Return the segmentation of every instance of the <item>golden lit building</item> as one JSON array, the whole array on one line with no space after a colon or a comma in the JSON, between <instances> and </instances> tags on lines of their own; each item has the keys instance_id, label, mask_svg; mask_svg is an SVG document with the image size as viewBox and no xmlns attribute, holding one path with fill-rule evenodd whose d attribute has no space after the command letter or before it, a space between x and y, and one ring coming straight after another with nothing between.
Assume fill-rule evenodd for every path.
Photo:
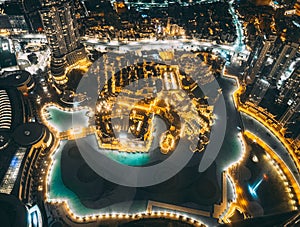
<instances>
[{"instance_id":1,"label":"golden lit building","mask_svg":"<svg viewBox=\"0 0 300 227\"><path fill-rule=\"evenodd\" d=\"M67 1L61 1L63 2L45 0L44 7L40 12L44 28L51 51L51 73L54 79L57 84L62 85L66 83L68 79L65 72L67 67L85 58L86 58L85 48L83 46L80 42L79 37L80 39L76 21L74 17L72 3Z\"/></svg>"}]
</instances>

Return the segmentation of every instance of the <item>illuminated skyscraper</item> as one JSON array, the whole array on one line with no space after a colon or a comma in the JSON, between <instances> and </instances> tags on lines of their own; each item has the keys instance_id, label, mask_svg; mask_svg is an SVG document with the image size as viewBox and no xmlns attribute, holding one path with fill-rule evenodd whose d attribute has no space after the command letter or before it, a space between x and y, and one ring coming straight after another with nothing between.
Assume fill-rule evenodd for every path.
<instances>
[{"instance_id":1,"label":"illuminated skyscraper","mask_svg":"<svg viewBox=\"0 0 300 227\"><path fill-rule=\"evenodd\" d=\"M263 79L258 79L255 83L250 95L249 96L249 100L257 105L261 102L265 95L267 91L270 86L270 83L267 81Z\"/></svg>"},{"instance_id":2,"label":"illuminated skyscraper","mask_svg":"<svg viewBox=\"0 0 300 227\"><path fill-rule=\"evenodd\" d=\"M40 11L44 27L45 32L50 46L52 55L51 58L51 71L55 81L58 84L64 84L67 82L67 78L65 70L67 66L71 65L82 59L86 58L84 47L80 44L79 35L75 18L73 18L74 13L73 12L72 4L67 1L61 1L45 0L43 4L44 8Z\"/></svg>"},{"instance_id":3,"label":"illuminated skyscraper","mask_svg":"<svg viewBox=\"0 0 300 227\"><path fill-rule=\"evenodd\" d=\"M280 119L280 123L284 126L291 122L296 117L294 116L298 117L300 112L300 97L297 97L293 103L290 106Z\"/></svg>"},{"instance_id":4,"label":"illuminated skyscraper","mask_svg":"<svg viewBox=\"0 0 300 227\"><path fill-rule=\"evenodd\" d=\"M263 67L268 56L272 51L274 47L275 41L276 43L277 37L275 36L270 36L268 39L264 40L265 39L261 37L257 37L256 44L253 51L249 57L248 60L247 64L247 68L245 70L244 77L245 81L249 84L253 83L255 79L259 74L261 71L262 67Z\"/></svg>"},{"instance_id":5,"label":"illuminated skyscraper","mask_svg":"<svg viewBox=\"0 0 300 227\"><path fill-rule=\"evenodd\" d=\"M293 72L290 77L285 83L282 87L277 102L280 103L286 103L290 100L295 96L300 96L300 66L298 66Z\"/></svg>"},{"instance_id":6,"label":"illuminated skyscraper","mask_svg":"<svg viewBox=\"0 0 300 227\"><path fill-rule=\"evenodd\" d=\"M290 64L292 60L296 55L297 51L299 47L299 44L295 43L288 43L283 46L278 57L277 57L272 66L272 69L268 76L268 79L273 79L277 81L281 78L280 77L288 67Z\"/></svg>"}]
</instances>

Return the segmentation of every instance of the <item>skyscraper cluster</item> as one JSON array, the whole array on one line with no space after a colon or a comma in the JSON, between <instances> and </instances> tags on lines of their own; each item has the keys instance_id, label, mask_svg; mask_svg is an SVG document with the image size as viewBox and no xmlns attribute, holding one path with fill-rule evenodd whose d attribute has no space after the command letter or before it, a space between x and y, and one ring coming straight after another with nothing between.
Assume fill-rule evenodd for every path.
<instances>
[{"instance_id":1,"label":"skyscraper cluster","mask_svg":"<svg viewBox=\"0 0 300 227\"><path fill-rule=\"evenodd\" d=\"M283 127L287 127L291 125L297 124L300 110L300 80L299 47L299 43L289 42L283 42L278 36L271 36L267 37L263 36L258 36L252 52L247 61L243 80L251 89L248 94L248 100L259 106L269 90L274 92L270 92L275 97L267 97L268 100L273 99L274 101L274 105L278 105L280 111L276 112L273 111L273 114L277 115L279 121ZM263 106L269 109L275 109L271 106Z\"/></svg>"}]
</instances>

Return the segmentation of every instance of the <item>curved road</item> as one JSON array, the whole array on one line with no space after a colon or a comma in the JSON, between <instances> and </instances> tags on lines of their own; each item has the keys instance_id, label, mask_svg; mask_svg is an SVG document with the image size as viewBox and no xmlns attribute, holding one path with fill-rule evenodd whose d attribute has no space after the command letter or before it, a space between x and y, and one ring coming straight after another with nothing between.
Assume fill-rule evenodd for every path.
<instances>
[{"instance_id":1,"label":"curved road","mask_svg":"<svg viewBox=\"0 0 300 227\"><path fill-rule=\"evenodd\" d=\"M300 184L300 175L294 162L292 158L284 146L276 136L272 134L272 132L259 122L255 119L249 116L244 113L241 113L245 129L251 132L261 138L268 146L274 150L277 154L285 163L289 168L294 177L298 184L299 186Z\"/></svg>"}]
</instances>

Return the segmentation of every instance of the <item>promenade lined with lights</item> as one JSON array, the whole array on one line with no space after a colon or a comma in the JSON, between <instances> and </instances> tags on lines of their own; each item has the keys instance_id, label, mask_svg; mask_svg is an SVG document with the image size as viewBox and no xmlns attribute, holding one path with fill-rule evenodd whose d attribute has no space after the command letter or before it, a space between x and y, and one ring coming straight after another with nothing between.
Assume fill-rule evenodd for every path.
<instances>
[{"instance_id":1,"label":"promenade lined with lights","mask_svg":"<svg viewBox=\"0 0 300 227\"><path fill-rule=\"evenodd\" d=\"M297 154L298 148L294 147L293 146L284 136L281 132L284 132L284 128L277 122L273 115L269 113L264 109L260 107L256 107L248 102L245 104L240 101L240 97L245 91L245 86L240 84L237 77L232 75L224 74L224 76L232 79L236 80L238 85L238 89L233 93L233 97L237 110L242 112L250 116L262 124L274 134L284 146L292 158L299 172L300 170L300 156L297 156Z\"/></svg>"},{"instance_id":2,"label":"promenade lined with lights","mask_svg":"<svg viewBox=\"0 0 300 227\"><path fill-rule=\"evenodd\" d=\"M238 135L241 141L242 147L241 156L238 161L237 161L230 166L228 168L226 171L227 175L233 186L234 198L227 211L224 215L222 219L223 223L231 223L230 219L234 214L235 210L239 210L240 212L244 214L244 217L246 217L245 214L247 209L247 204L248 204L245 198L245 193L239 185L232 175L232 171L238 166L245 160L246 150L246 142L242 133Z\"/></svg>"},{"instance_id":3,"label":"promenade lined with lights","mask_svg":"<svg viewBox=\"0 0 300 227\"><path fill-rule=\"evenodd\" d=\"M275 117L264 110L263 114L267 117L264 120L261 115L255 114L260 111L262 109L256 110L257 112L251 112L252 109L248 106L240 101L240 97L245 91L245 86L241 85L238 78L234 76L226 74L226 70L224 67L223 75L228 78L235 80L238 86L238 88L234 91L232 95L234 103L238 111L240 111L252 117L261 123L271 131L279 140L292 157L293 160L299 171L299 159L296 155L292 146L280 132L278 132L279 123L274 119L270 119L270 117ZM293 206L293 210L297 210L296 201L293 199L294 195L299 202L300 196L299 197L300 188L298 182L294 175L292 173L290 169L286 164L279 156L276 152L271 149L265 142L255 135L248 131L244 131L244 135L256 142L268 153L267 157L272 163L272 164L276 169L282 180L283 180L290 198L291 206ZM222 219L226 223L230 223L230 218L234 215L234 211L238 210L244 214L244 217L246 217L245 211L247 210L247 203L244 192L241 187L238 186L231 174L231 170L241 163L244 159L245 154L246 154L244 137L242 137L244 147L243 151L242 156L239 160L230 167L227 170L228 175L234 185L234 191L235 199L230 206L227 212ZM293 188L295 194L292 193L290 188L288 187L290 184ZM272 120L273 124L268 123L267 119ZM274 128L274 122L276 126Z\"/></svg>"},{"instance_id":4,"label":"promenade lined with lights","mask_svg":"<svg viewBox=\"0 0 300 227\"><path fill-rule=\"evenodd\" d=\"M235 214L233 213L237 210L243 214L245 218L249 217L247 214L247 209L248 203L246 197L245 191L239 186L237 180L233 177L233 173L234 169L240 165L241 163L245 161L246 149L246 143L244 137L246 137L257 144L262 148L263 148L266 153L265 157L267 161L271 164L283 182L285 190L288 194L289 200L289 204L292 210L298 210L297 203L297 199L299 202L299 194L300 190L295 179L290 170L283 161L266 143L257 136L251 132L246 130L243 134L242 139L244 149L243 150L242 156L239 161L238 161L227 170L227 173L234 186L234 191L235 199L230 206L227 212L222 219L226 223L231 223L230 218Z\"/></svg>"},{"instance_id":5,"label":"promenade lined with lights","mask_svg":"<svg viewBox=\"0 0 300 227\"><path fill-rule=\"evenodd\" d=\"M292 174L290 169L289 168L284 162L276 153L276 152L269 147L265 142L256 135L253 133L249 131L245 131L244 134L247 137L258 144L261 147L265 150L268 155L266 156L267 160L269 160L275 168L280 177L284 182L284 184L289 195L291 204L292 204L294 210L297 210L297 207L295 206L296 202L293 198L296 196L296 200L300 201L300 189L298 184L296 180ZM295 193L292 193L290 188L289 187L290 184Z\"/></svg>"},{"instance_id":6,"label":"promenade lined with lights","mask_svg":"<svg viewBox=\"0 0 300 227\"><path fill-rule=\"evenodd\" d=\"M137 220L147 218L165 218L173 220L179 220L197 226L205 227L205 225L200 221L185 214L177 212L167 211L147 211L140 213L128 214L130 213L103 213L88 215L83 215L75 214L72 210L69 205L69 198L64 198L56 199L50 198L49 190L51 179L52 179L53 169L55 165L55 161L54 157L55 153L58 149L61 144L61 132L59 132L57 128L49 123L47 119L47 108L51 107L55 107L61 110L69 112L75 112L83 109L87 109L83 107L75 109L69 108L64 108L54 103L47 103L41 110L41 117L43 122L51 131L55 136L56 140L50 152L50 163L45 174L46 179L42 188L44 192L45 201L52 205L56 206L61 205L62 209L66 212L67 216L75 223L94 223L98 221L106 221L113 220L120 221L133 220Z\"/></svg>"},{"instance_id":7,"label":"promenade lined with lights","mask_svg":"<svg viewBox=\"0 0 300 227\"><path fill-rule=\"evenodd\" d=\"M67 217L73 221L75 225L78 224L92 224L108 221L131 221L145 219L155 219L162 218L172 220L176 220L185 222L195 226L206 227L206 225L192 217L188 216L184 214L167 211L158 211L144 212L132 214L128 213L110 213L94 214L85 216L81 216L73 213L68 204L66 200L52 200L48 202L52 205L56 206L60 205L61 209L67 212Z\"/></svg>"}]
</instances>

